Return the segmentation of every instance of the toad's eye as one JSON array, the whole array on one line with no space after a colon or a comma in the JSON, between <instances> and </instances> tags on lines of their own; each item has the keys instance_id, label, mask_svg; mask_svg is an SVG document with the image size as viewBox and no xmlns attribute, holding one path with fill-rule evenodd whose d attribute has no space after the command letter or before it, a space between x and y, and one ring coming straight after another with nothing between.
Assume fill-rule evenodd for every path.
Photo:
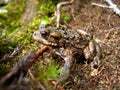
<instances>
[{"instance_id":1,"label":"toad's eye","mask_svg":"<svg viewBox=\"0 0 120 90\"><path fill-rule=\"evenodd\" d=\"M46 38L49 34L49 31L47 29L46 31L42 31L40 32L42 36L42 37Z\"/></svg>"}]
</instances>

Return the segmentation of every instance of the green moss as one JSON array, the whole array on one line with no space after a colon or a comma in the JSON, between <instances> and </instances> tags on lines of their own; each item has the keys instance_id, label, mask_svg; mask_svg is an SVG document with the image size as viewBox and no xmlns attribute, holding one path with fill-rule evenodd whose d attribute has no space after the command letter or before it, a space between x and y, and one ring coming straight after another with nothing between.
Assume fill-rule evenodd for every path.
<instances>
[{"instance_id":1,"label":"green moss","mask_svg":"<svg viewBox=\"0 0 120 90\"><path fill-rule=\"evenodd\" d=\"M43 79L47 79L48 80L52 78L52 79L56 80L58 77L58 75L61 71L62 70L57 68L59 67L54 63L56 62L51 61L50 63L43 67L38 68L40 69L40 73L38 77L38 80L43 81L45 80Z\"/></svg>"},{"instance_id":2,"label":"green moss","mask_svg":"<svg viewBox=\"0 0 120 90\"><path fill-rule=\"evenodd\" d=\"M64 21L69 21L70 19L71 18L67 15L64 15L63 18Z\"/></svg>"},{"instance_id":3,"label":"green moss","mask_svg":"<svg viewBox=\"0 0 120 90\"><path fill-rule=\"evenodd\" d=\"M25 8L26 2L28 0L22 0L24 1L18 0L12 0L9 4L8 2L8 6L7 4L4 8L8 10L8 13L6 13L3 15L4 14L0 15L0 20L2 24L6 29L6 30L8 33L8 34L15 30L16 28L20 27L20 23L19 20L21 17Z\"/></svg>"},{"instance_id":4,"label":"green moss","mask_svg":"<svg viewBox=\"0 0 120 90\"><path fill-rule=\"evenodd\" d=\"M6 53L13 49L14 47L18 45L18 43L16 39L12 40L14 36L19 29L20 27L20 23L19 21L23 13L26 3L27 0L22 0L24 1L18 0L10 0L12 1L5 6L3 7L8 10L8 13L0 14L0 31L1 29L0 37L1 41L0 42L0 53ZM12 34L12 33L16 33L11 36L13 37L8 36Z\"/></svg>"},{"instance_id":5,"label":"green moss","mask_svg":"<svg viewBox=\"0 0 120 90\"><path fill-rule=\"evenodd\" d=\"M39 9L40 11L46 15L50 16L51 13L54 13L56 5L59 1L60 0L45 0L47 1L43 1L40 6Z\"/></svg>"},{"instance_id":6,"label":"green moss","mask_svg":"<svg viewBox=\"0 0 120 90\"><path fill-rule=\"evenodd\" d=\"M57 81L59 77L59 74L62 72L60 68L59 70L57 63L56 65L54 61L49 62L51 63L46 63L44 66L41 62L39 65L39 69L36 70L38 70L37 73L38 71L37 76L37 80L41 81L39 82L41 83L45 86L47 90L52 90L53 88L51 84L51 80L56 80Z\"/></svg>"},{"instance_id":7,"label":"green moss","mask_svg":"<svg viewBox=\"0 0 120 90\"><path fill-rule=\"evenodd\" d=\"M38 29L39 26L42 21L46 21L48 25L49 23L50 25L51 21L49 18L52 18L55 11L55 4L57 4L59 0L46 0L46 3L44 0L41 4L41 2L37 2L36 4L38 8L37 9L37 13L34 17L30 22L31 23L27 24L23 27L20 20L21 20L23 14L25 10L26 5L28 0L22 0L24 1L18 0L11 0L11 2L7 5L4 8L8 10L8 13L2 14L0 14L0 40L1 38L0 45L0 51L1 55L0 57L1 59L3 55L4 57L4 54L12 52L12 50L20 44L22 44L24 47L24 49L22 53L17 57L21 57L26 54L30 50L36 50L38 47L38 43L37 43L32 39L32 35L34 31ZM49 64L44 68L40 67L41 71L40 72L46 71L47 72L43 74L43 73L37 78L40 80L44 80L45 78L49 79L50 78L54 78L56 79L59 72L58 67L53 62ZM2 76L4 73L2 74L1 74L3 71L6 73L9 69L5 68L6 69L5 72L3 67L7 66L5 65L0 64L0 73Z\"/></svg>"}]
</instances>

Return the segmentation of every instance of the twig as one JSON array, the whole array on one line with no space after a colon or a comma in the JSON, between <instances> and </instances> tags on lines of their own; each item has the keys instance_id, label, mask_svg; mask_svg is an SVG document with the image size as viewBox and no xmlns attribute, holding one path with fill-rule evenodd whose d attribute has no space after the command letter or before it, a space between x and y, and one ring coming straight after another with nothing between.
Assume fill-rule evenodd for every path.
<instances>
[{"instance_id":1,"label":"twig","mask_svg":"<svg viewBox=\"0 0 120 90\"><path fill-rule=\"evenodd\" d=\"M2 61L6 61L7 59L11 59L15 57L17 55L22 51L23 46L19 45L21 46L18 46L14 49L12 53L8 54L5 54L1 60L0 59L0 63Z\"/></svg>"},{"instance_id":2,"label":"twig","mask_svg":"<svg viewBox=\"0 0 120 90\"><path fill-rule=\"evenodd\" d=\"M105 8L109 8L113 10L114 12L120 16L120 10L117 6L117 5L112 2L112 0L105 0L108 4L110 6L100 4L92 3L92 5L94 5Z\"/></svg>"},{"instance_id":3,"label":"twig","mask_svg":"<svg viewBox=\"0 0 120 90\"><path fill-rule=\"evenodd\" d=\"M28 54L28 55L25 56L18 61L18 64L14 67L13 67L12 71L5 76L0 80L0 86L12 84L11 83L15 81L13 80L17 80L18 81L22 73L25 74L22 76L25 76L28 69L32 64L33 62L34 57L35 59L35 52L34 51L30 51Z\"/></svg>"},{"instance_id":4,"label":"twig","mask_svg":"<svg viewBox=\"0 0 120 90\"><path fill-rule=\"evenodd\" d=\"M111 8L109 6L100 4L94 3L91 4L93 5L105 8Z\"/></svg>"},{"instance_id":5,"label":"twig","mask_svg":"<svg viewBox=\"0 0 120 90\"><path fill-rule=\"evenodd\" d=\"M29 68L28 72L32 80L35 80L33 81L37 82L38 86L38 89L43 90L47 90L45 88L40 82L36 80L30 69Z\"/></svg>"},{"instance_id":6,"label":"twig","mask_svg":"<svg viewBox=\"0 0 120 90\"><path fill-rule=\"evenodd\" d=\"M72 0L68 2L62 2L57 4L57 8L56 17L56 27L59 27L60 25L60 10L61 6L69 5L73 3L75 0Z\"/></svg>"},{"instance_id":7,"label":"twig","mask_svg":"<svg viewBox=\"0 0 120 90\"><path fill-rule=\"evenodd\" d=\"M43 46L43 47L39 49L39 50L35 52L35 55L36 59L44 52L48 49L48 46Z\"/></svg>"}]
</instances>

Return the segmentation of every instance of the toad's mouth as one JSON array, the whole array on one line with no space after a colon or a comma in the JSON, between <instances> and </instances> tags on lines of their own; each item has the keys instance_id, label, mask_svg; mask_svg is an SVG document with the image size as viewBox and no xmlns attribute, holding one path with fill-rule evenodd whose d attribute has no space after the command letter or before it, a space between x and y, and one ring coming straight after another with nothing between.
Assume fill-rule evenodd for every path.
<instances>
[{"instance_id":1,"label":"toad's mouth","mask_svg":"<svg viewBox=\"0 0 120 90\"><path fill-rule=\"evenodd\" d=\"M55 43L51 42L53 41L49 41L42 37L40 32L39 31L35 31L33 34L33 39L34 39L40 43L45 44L43 45L53 46L57 46L59 44Z\"/></svg>"}]
</instances>

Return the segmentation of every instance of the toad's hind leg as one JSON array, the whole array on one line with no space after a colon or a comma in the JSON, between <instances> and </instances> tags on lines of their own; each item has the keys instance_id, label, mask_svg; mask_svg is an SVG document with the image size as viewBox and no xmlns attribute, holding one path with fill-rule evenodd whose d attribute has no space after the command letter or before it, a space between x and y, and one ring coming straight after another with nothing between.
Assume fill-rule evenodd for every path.
<instances>
[{"instance_id":1,"label":"toad's hind leg","mask_svg":"<svg viewBox=\"0 0 120 90\"><path fill-rule=\"evenodd\" d=\"M102 53L101 55L102 50L100 46L95 40L91 40L88 45L84 50L84 55L87 61L87 62L91 62L91 69L92 73L91 71L91 76L93 76L97 75L98 71L98 70L100 63L101 59L100 61L102 55Z\"/></svg>"},{"instance_id":2,"label":"toad's hind leg","mask_svg":"<svg viewBox=\"0 0 120 90\"><path fill-rule=\"evenodd\" d=\"M84 51L84 55L87 60L94 60L95 57L98 57L100 60L101 56L101 51L102 53L100 45L94 40L91 40L88 45L84 50L83 53Z\"/></svg>"}]
</instances>

